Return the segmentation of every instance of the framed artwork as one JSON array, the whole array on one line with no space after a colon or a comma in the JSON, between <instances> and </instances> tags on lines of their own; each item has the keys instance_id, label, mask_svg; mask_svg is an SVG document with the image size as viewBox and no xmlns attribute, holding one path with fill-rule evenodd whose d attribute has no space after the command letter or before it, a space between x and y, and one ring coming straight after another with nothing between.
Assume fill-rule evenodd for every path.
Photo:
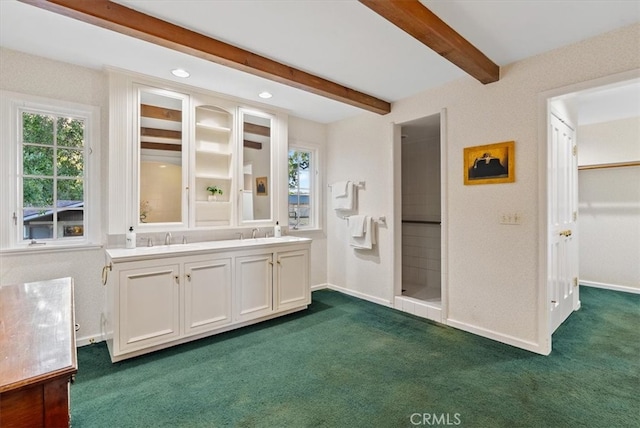
<instances>
[{"instance_id":1,"label":"framed artwork","mask_svg":"<svg viewBox=\"0 0 640 428\"><path fill-rule=\"evenodd\" d=\"M261 196L267 196L268 194L268 178L266 177L257 177L256 180L256 195Z\"/></svg>"},{"instance_id":2,"label":"framed artwork","mask_svg":"<svg viewBox=\"0 0 640 428\"><path fill-rule=\"evenodd\" d=\"M514 141L509 141L494 144L464 148L464 185L483 184L506 183L515 181L515 162Z\"/></svg>"}]
</instances>

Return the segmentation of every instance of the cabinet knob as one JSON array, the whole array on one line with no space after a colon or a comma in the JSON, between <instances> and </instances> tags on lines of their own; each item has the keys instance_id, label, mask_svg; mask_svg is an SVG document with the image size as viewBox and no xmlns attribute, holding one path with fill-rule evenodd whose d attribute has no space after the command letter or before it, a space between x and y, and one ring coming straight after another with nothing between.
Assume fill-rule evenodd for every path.
<instances>
[{"instance_id":1,"label":"cabinet knob","mask_svg":"<svg viewBox=\"0 0 640 428\"><path fill-rule=\"evenodd\" d=\"M190 274L186 274L186 278L190 281L191 281L191 274L189 273Z\"/></svg>"},{"instance_id":2,"label":"cabinet knob","mask_svg":"<svg viewBox=\"0 0 640 428\"><path fill-rule=\"evenodd\" d=\"M179 277L180 276L176 275L174 277L177 284L179 284Z\"/></svg>"}]
</instances>

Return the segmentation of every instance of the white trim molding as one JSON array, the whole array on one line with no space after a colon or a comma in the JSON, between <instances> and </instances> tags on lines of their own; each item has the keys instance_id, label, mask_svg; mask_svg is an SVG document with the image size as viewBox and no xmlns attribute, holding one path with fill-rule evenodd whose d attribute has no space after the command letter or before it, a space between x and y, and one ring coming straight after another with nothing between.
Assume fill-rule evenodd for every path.
<instances>
[{"instance_id":1,"label":"white trim molding","mask_svg":"<svg viewBox=\"0 0 640 428\"><path fill-rule=\"evenodd\" d=\"M590 281L580 280L580 285L583 286L605 289L636 294L640 294L640 288L636 288L623 285L612 284Z\"/></svg>"}]
</instances>

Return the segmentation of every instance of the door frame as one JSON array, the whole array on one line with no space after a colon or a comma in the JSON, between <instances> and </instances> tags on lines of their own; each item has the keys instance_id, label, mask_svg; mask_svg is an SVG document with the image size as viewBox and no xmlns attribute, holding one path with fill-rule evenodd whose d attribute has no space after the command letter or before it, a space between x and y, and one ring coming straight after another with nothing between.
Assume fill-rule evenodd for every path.
<instances>
[{"instance_id":1,"label":"door frame","mask_svg":"<svg viewBox=\"0 0 640 428\"><path fill-rule=\"evenodd\" d=\"M414 120L440 114L440 187L441 193L440 197L441 205L441 316L442 324L446 324L448 317L448 203L448 162L447 129L446 125L447 115L446 107L430 114L425 114L398 122L392 122L393 145L392 150L393 174L392 196L393 202L393 217L392 222L393 228L391 249L393 292L390 300L392 308L395 297L402 296L402 185L401 140L401 129L403 124Z\"/></svg>"},{"instance_id":2,"label":"door frame","mask_svg":"<svg viewBox=\"0 0 640 428\"><path fill-rule=\"evenodd\" d=\"M538 341L540 353L547 355L551 353L552 347L552 335L550 317L550 303L548 297L548 255L549 251L548 230L549 226L548 217L548 191L547 186L548 170L547 159L549 148L548 131L548 119L551 112L551 100L563 96L568 96L575 93L638 78L640 74L640 68L610 75L538 93L538 240L538 300L537 317Z\"/></svg>"}]
</instances>

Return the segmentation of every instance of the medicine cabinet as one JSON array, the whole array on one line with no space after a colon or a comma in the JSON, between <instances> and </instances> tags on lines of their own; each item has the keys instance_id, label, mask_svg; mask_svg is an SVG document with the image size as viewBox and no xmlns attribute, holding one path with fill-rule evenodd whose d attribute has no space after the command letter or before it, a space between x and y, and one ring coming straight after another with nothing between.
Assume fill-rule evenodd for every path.
<instances>
[{"instance_id":1,"label":"medicine cabinet","mask_svg":"<svg viewBox=\"0 0 640 428\"><path fill-rule=\"evenodd\" d=\"M287 128L285 114L250 106L246 101L233 99L156 79L113 72L110 76L110 115L108 225L109 234L121 234L133 225L138 232L151 232L213 228L268 227L287 216L286 195L280 195L280 181L286 180Z\"/></svg>"}]
</instances>

